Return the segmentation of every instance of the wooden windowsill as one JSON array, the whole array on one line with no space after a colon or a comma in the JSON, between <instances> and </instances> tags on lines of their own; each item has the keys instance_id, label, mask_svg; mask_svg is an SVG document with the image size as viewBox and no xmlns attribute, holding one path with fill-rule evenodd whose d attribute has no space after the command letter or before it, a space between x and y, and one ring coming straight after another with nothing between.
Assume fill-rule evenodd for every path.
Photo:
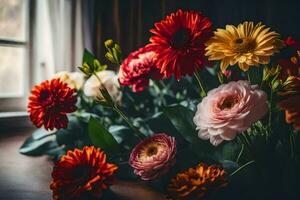
<instances>
[{"instance_id":1,"label":"wooden windowsill","mask_svg":"<svg viewBox=\"0 0 300 200\"><path fill-rule=\"evenodd\" d=\"M33 126L30 122L28 113L24 111L22 112L0 112L0 134L3 133L7 132L7 130L17 130L27 128L33 128Z\"/></svg>"}]
</instances>

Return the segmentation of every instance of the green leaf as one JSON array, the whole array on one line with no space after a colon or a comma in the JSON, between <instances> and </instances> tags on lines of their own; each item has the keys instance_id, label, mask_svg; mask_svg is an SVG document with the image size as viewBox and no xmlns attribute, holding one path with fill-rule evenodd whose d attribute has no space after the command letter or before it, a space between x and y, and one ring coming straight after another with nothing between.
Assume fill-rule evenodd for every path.
<instances>
[{"instance_id":1,"label":"green leaf","mask_svg":"<svg viewBox=\"0 0 300 200\"><path fill-rule=\"evenodd\" d=\"M36 130L32 133L32 137L34 140L38 140L48 136L55 133L54 131L47 131L47 130L43 128L40 128Z\"/></svg>"},{"instance_id":2,"label":"green leaf","mask_svg":"<svg viewBox=\"0 0 300 200\"><path fill-rule=\"evenodd\" d=\"M95 56L90 52L86 49L84 49L83 60L82 59L82 64L86 63L90 66L93 66L94 64L94 62Z\"/></svg>"},{"instance_id":3,"label":"green leaf","mask_svg":"<svg viewBox=\"0 0 300 200\"><path fill-rule=\"evenodd\" d=\"M91 116L88 126L88 133L91 140L94 145L101 148L108 153L116 153L120 150L118 142L115 139L110 132L108 132L102 124L98 121L92 117Z\"/></svg>"},{"instance_id":4,"label":"green leaf","mask_svg":"<svg viewBox=\"0 0 300 200\"><path fill-rule=\"evenodd\" d=\"M82 130L83 132L82 125L77 117L73 115L69 115L68 117L69 121L67 128L61 129L56 132L56 139L58 144L60 145L73 144L78 140L83 140L83 137Z\"/></svg>"},{"instance_id":5,"label":"green leaf","mask_svg":"<svg viewBox=\"0 0 300 200\"><path fill-rule=\"evenodd\" d=\"M56 137L54 136L56 135L50 135L37 140L35 140L32 136L26 139L22 146L19 148L19 152L22 154L29 155L41 155L48 150L54 147L52 146L58 143L55 142Z\"/></svg>"},{"instance_id":6,"label":"green leaf","mask_svg":"<svg viewBox=\"0 0 300 200\"><path fill-rule=\"evenodd\" d=\"M139 138L138 138L133 134L132 130L125 126L121 125L113 125L109 127L109 132L112 134L116 141L118 141L119 144L122 145L123 148L131 151L133 147L135 147L138 142L139 144Z\"/></svg>"},{"instance_id":7,"label":"green leaf","mask_svg":"<svg viewBox=\"0 0 300 200\"><path fill-rule=\"evenodd\" d=\"M185 139L186 141L191 142L195 141L199 139L196 132L196 127L193 122L194 113L190 110L187 108L180 105L176 105L174 106L165 107L164 109L164 113L169 119L174 126L178 131Z\"/></svg>"},{"instance_id":8,"label":"green leaf","mask_svg":"<svg viewBox=\"0 0 300 200\"><path fill-rule=\"evenodd\" d=\"M217 159L217 160L221 161L222 160L236 160L241 150L241 145L235 140L233 141L228 142L224 141L223 143L216 147L214 147L215 149L214 154ZM243 153L242 158L245 157L244 152Z\"/></svg>"},{"instance_id":9,"label":"green leaf","mask_svg":"<svg viewBox=\"0 0 300 200\"><path fill-rule=\"evenodd\" d=\"M88 123L91 117L95 118L96 119L100 119L100 118L97 114L88 112L82 112L77 115L77 116L79 120L85 123Z\"/></svg>"},{"instance_id":10,"label":"green leaf","mask_svg":"<svg viewBox=\"0 0 300 200\"><path fill-rule=\"evenodd\" d=\"M195 140L190 144L189 149L193 152L199 157L197 158L212 160L214 161L218 160L214 154L214 146L209 143L209 141L202 140L198 138Z\"/></svg>"},{"instance_id":11,"label":"green leaf","mask_svg":"<svg viewBox=\"0 0 300 200\"><path fill-rule=\"evenodd\" d=\"M239 168L239 164L235 162L228 160L224 160L219 162L221 163L223 168L225 169L228 174L229 174L238 169Z\"/></svg>"},{"instance_id":12,"label":"green leaf","mask_svg":"<svg viewBox=\"0 0 300 200\"><path fill-rule=\"evenodd\" d=\"M181 147L186 145L187 143L183 137L174 126L165 114L161 112L157 112L159 113L156 113L150 117L145 122L152 132L157 133L163 132L176 138L177 146L177 147Z\"/></svg>"}]
</instances>

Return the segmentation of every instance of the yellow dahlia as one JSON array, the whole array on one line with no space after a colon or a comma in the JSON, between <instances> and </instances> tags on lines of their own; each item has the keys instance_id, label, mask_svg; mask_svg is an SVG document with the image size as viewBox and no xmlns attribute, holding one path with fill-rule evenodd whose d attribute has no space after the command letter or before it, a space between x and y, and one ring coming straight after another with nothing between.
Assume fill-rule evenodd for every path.
<instances>
[{"instance_id":1,"label":"yellow dahlia","mask_svg":"<svg viewBox=\"0 0 300 200\"><path fill-rule=\"evenodd\" d=\"M172 200L197 200L202 198L208 193L206 192L214 191L227 185L226 176L225 170L215 165L209 166L201 162L196 168L190 168L182 172L177 174L171 181L167 188L168 194L168 198Z\"/></svg>"},{"instance_id":2,"label":"yellow dahlia","mask_svg":"<svg viewBox=\"0 0 300 200\"><path fill-rule=\"evenodd\" d=\"M250 66L257 66L260 64L268 64L270 60L270 56L277 52L283 46L283 42L279 38L279 34L273 31L269 28L259 23L255 25L253 22L245 22L242 24L240 24L236 27L232 25L227 25L225 29L218 29L214 32L214 36L206 43L206 55L209 60L221 60L220 66L222 71L225 71L229 65L233 65L238 64L239 68L244 71L248 70Z\"/></svg>"}]
</instances>

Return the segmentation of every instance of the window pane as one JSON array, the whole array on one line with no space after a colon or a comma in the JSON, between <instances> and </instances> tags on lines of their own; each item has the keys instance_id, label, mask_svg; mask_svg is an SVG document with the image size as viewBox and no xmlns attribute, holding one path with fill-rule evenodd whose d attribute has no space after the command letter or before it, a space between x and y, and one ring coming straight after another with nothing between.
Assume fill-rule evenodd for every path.
<instances>
[{"instance_id":1,"label":"window pane","mask_svg":"<svg viewBox=\"0 0 300 200\"><path fill-rule=\"evenodd\" d=\"M0 98L3 97L19 97L23 96L24 92L24 77L25 69L24 71L25 61L25 54L26 52L24 47L14 47L0 46Z\"/></svg>"},{"instance_id":2,"label":"window pane","mask_svg":"<svg viewBox=\"0 0 300 200\"><path fill-rule=\"evenodd\" d=\"M21 41L25 41L26 37L26 14L27 10L28 10L26 6L27 0L0 0L0 39L9 39Z\"/></svg>"}]
</instances>

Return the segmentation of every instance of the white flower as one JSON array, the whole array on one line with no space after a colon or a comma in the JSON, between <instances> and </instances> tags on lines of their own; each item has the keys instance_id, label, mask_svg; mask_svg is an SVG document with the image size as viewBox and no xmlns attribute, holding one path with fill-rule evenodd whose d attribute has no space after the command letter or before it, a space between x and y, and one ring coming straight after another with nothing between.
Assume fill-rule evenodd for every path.
<instances>
[{"instance_id":1,"label":"white flower","mask_svg":"<svg viewBox=\"0 0 300 200\"><path fill-rule=\"evenodd\" d=\"M119 90L120 84L119 86L118 78L117 74L113 71L109 70L105 70L97 73L102 83L109 93L113 99L114 101L119 102L121 101L122 95L121 91ZM103 98L101 93L100 92L100 84L96 77L93 75L87 80L84 86L84 94L87 96L97 98L95 97L102 98Z\"/></svg>"},{"instance_id":2,"label":"white flower","mask_svg":"<svg viewBox=\"0 0 300 200\"><path fill-rule=\"evenodd\" d=\"M82 88L84 80L84 78L83 74L78 72L73 72L61 71L57 73L51 78L58 78L65 83L70 87L78 90L78 89Z\"/></svg>"}]
</instances>

